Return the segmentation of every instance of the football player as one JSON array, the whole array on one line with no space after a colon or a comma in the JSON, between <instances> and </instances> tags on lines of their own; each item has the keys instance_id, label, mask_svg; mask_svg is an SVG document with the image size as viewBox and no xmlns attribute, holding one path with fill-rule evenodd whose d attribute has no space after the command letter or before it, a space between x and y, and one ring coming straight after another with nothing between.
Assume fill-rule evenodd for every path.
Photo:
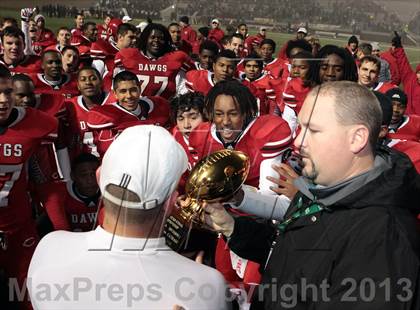
<instances>
[{"instance_id":1,"label":"football player","mask_svg":"<svg viewBox=\"0 0 420 310\"><path fill-rule=\"evenodd\" d=\"M367 87L372 90L380 92L384 94L389 90L398 87L388 82L378 82L379 75L381 64L379 57L369 55L360 59L360 64L358 70L358 83Z\"/></svg>"},{"instance_id":2,"label":"football player","mask_svg":"<svg viewBox=\"0 0 420 310\"><path fill-rule=\"evenodd\" d=\"M171 37L166 27L160 24L152 24L147 26L141 34L139 42L139 49L131 48L124 49L117 53L115 60L115 66L134 72L137 76L140 82L141 92L142 96L161 96L168 99L175 95L177 85L181 85L185 77L185 72L193 68L193 63L189 56L181 51L173 51Z\"/></svg>"},{"instance_id":3,"label":"football player","mask_svg":"<svg viewBox=\"0 0 420 310\"><path fill-rule=\"evenodd\" d=\"M75 22L75 29L74 27L71 31L72 36L74 37L81 36L82 34L82 27L84 23L84 16L83 12L78 12L75 16L74 20Z\"/></svg>"},{"instance_id":4,"label":"football player","mask_svg":"<svg viewBox=\"0 0 420 310\"><path fill-rule=\"evenodd\" d=\"M115 62L115 55L122 49L131 47L135 47L136 41L136 28L134 25L127 23L123 23L118 19L114 19L109 23L108 32L110 36L108 41L100 39L93 43L91 47L91 55L94 60L93 61L92 66L96 68L104 79L104 89L110 92L114 72Z\"/></svg>"},{"instance_id":5,"label":"football player","mask_svg":"<svg viewBox=\"0 0 420 310\"><path fill-rule=\"evenodd\" d=\"M393 110L395 110L394 106L396 105L391 102L392 99L388 96L374 90L374 92L381 106L383 116L381 130L379 134L379 144L388 146L388 147L404 153L409 157L416 169L419 174L420 172L420 143L417 141L403 139L405 136L398 136L390 137L389 133L389 129L392 123L391 123L394 116ZM390 90L391 94L394 90Z\"/></svg>"},{"instance_id":6,"label":"football player","mask_svg":"<svg viewBox=\"0 0 420 310\"><path fill-rule=\"evenodd\" d=\"M205 113L209 118L210 122L203 123L190 133L190 145L197 153L200 159L217 150L228 148L242 151L248 154L252 160L250 172L245 184L260 188L263 191L269 190L265 179L266 169L271 169L270 163L274 158L279 157L292 141L291 134L288 124L278 116L268 115L257 117L258 111L257 103L255 98L246 86L242 85L239 81L222 81L216 84L207 95L205 105Z\"/></svg>"},{"instance_id":7,"label":"football player","mask_svg":"<svg viewBox=\"0 0 420 310\"><path fill-rule=\"evenodd\" d=\"M75 74L78 70L80 62L80 56L79 51L76 47L72 46L65 46L61 52L62 54L62 59L63 71L68 74Z\"/></svg>"},{"instance_id":8,"label":"football player","mask_svg":"<svg viewBox=\"0 0 420 310\"><path fill-rule=\"evenodd\" d=\"M236 56L234 52L230 50L222 50L217 56L213 65L213 72L206 70L193 70L187 73L185 84L189 92L199 92L205 95L209 92L212 87L217 83L224 80L229 80L233 79L235 71L236 65Z\"/></svg>"},{"instance_id":9,"label":"football player","mask_svg":"<svg viewBox=\"0 0 420 310\"><path fill-rule=\"evenodd\" d=\"M138 78L135 74L129 71L122 71L115 76L113 83L113 91L117 101L111 104L107 104L92 108L88 113L88 126L93 132L94 145L98 148L91 153L101 158L109 146L121 131L131 126L145 124L151 124L165 126L169 119L169 105L167 100L161 97L153 96L147 97L141 96L141 91Z\"/></svg>"},{"instance_id":10,"label":"football player","mask_svg":"<svg viewBox=\"0 0 420 310\"><path fill-rule=\"evenodd\" d=\"M271 115L257 116L258 109L256 100L247 87L235 81L223 81L215 85L206 98L205 109L210 121L200 124L196 129L192 131L189 137L190 146L200 159L217 150L228 148L241 151L247 154L251 161L250 169L245 184L259 188L260 192L275 194L270 189L271 183L265 178L272 173L271 166L276 160L280 160L284 151L291 145L292 139L288 124L280 117ZM229 250L227 243L223 238L219 238L215 256L216 268L221 271L227 281L234 286L240 283L245 284L246 287L252 283L260 283L259 264L241 258Z\"/></svg>"},{"instance_id":11,"label":"football player","mask_svg":"<svg viewBox=\"0 0 420 310\"><path fill-rule=\"evenodd\" d=\"M397 88L393 88L384 94L391 100L393 109L392 118L389 125L388 136L392 139L396 139L409 140L417 142L420 142L420 116L413 114L409 115L405 114L407 106L407 96L401 89Z\"/></svg>"},{"instance_id":12,"label":"football player","mask_svg":"<svg viewBox=\"0 0 420 310\"><path fill-rule=\"evenodd\" d=\"M263 60L259 58L259 54L253 53L248 56L249 57L244 59L243 63L244 67L244 76L241 82L250 89L250 90L257 99L259 115L269 114L270 110L270 105L275 105L275 95L274 91L271 87L270 79L271 79L269 75L263 73Z\"/></svg>"},{"instance_id":13,"label":"football player","mask_svg":"<svg viewBox=\"0 0 420 310\"><path fill-rule=\"evenodd\" d=\"M357 74L357 68L355 62L353 58L347 50L334 45L326 45L321 48L315 58L319 59L316 63L316 72L318 72L315 77L316 84L319 84L330 81L337 81L344 80L357 82L358 79Z\"/></svg>"},{"instance_id":14,"label":"football player","mask_svg":"<svg viewBox=\"0 0 420 310\"><path fill-rule=\"evenodd\" d=\"M17 279L19 287L23 287L31 257L38 241L38 236L28 193L28 160L44 142L50 142L57 138L57 119L38 110L30 108L15 107L11 75L7 68L0 66L0 160L1 164L0 185L0 264L4 270L7 278Z\"/></svg>"},{"instance_id":15,"label":"football player","mask_svg":"<svg viewBox=\"0 0 420 310\"><path fill-rule=\"evenodd\" d=\"M113 96L109 93L105 92L102 87L103 83L102 78L98 71L94 68L90 67L85 67L80 69L77 76L77 87L81 94L81 95L74 97L70 100L66 101L66 107L68 112L69 130L70 137L67 137L71 159L74 158L79 154L83 152L96 154L96 146L94 143L93 133L89 129L87 125L88 121L88 113L92 108L103 105L107 103L112 103Z\"/></svg>"},{"instance_id":16,"label":"football player","mask_svg":"<svg viewBox=\"0 0 420 310\"><path fill-rule=\"evenodd\" d=\"M1 39L3 46L3 55L0 55L0 63L6 66L13 73L24 73L28 74L33 73L37 73L41 72L41 62L39 56L31 55L24 55L24 49L25 35L19 28L15 27L6 27L1 34Z\"/></svg>"},{"instance_id":17,"label":"football player","mask_svg":"<svg viewBox=\"0 0 420 310\"><path fill-rule=\"evenodd\" d=\"M184 149L188 157L188 169L185 173L180 181L179 187L179 191L183 192L185 183L190 171L194 166L198 159L192 148L189 145L189 136L192 131L206 119L203 112L204 106L204 97L201 93L193 92L178 96L173 98L170 103L171 113L171 121L176 124L171 130L172 134L177 141Z\"/></svg>"},{"instance_id":18,"label":"football player","mask_svg":"<svg viewBox=\"0 0 420 310\"><path fill-rule=\"evenodd\" d=\"M192 46L189 42L182 39L181 30L181 26L177 23L172 23L168 25L168 30L171 36L173 46L174 50L179 50L184 52L189 55L193 54L192 53Z\"/></svg>"},{"instance_id":19,"label":"football player","mask_svg":"<svg viewBox=\"0 0 420 310\"><path fill-rule=\"evenodd\" d=\"M43 205L52 224L54 230L60 230L77 231L81 232L93 230L97 225L97 215L99 210L100 198L99 188L96 177L96 171L100 164L98 158L91 154L85 153L81 153L72 161L71 178L68 182L55 182L42 189L39 194Z\"/></svg>"},{"instance_id":20,"label":"football player","mask_svg":"<svg viewBox=\"0 0 420 310\"><path fill-rule=\"evenodd\" d=\"M15 106L24 108L29 107L35 108L37 104L36 96L34 90L35 90L34 85L32 79L28 75L19 73L12 76L13 86L13 90L14 96Z\"/></svg>"},{"instance_id":21,"label":"football player","mask_svg":"<svg viewBox=\"0 0 420 310\"><path fill-rule=\"evenodd\" d=\"M219 48L218 48L217 44L212 41L208 40L207 40L200 44L199 53L198 57L199 61L195 62L195 69L198 70L208 70L212 71L213 69L213 64L218 53Z\"/></svg>"}]
</instances>

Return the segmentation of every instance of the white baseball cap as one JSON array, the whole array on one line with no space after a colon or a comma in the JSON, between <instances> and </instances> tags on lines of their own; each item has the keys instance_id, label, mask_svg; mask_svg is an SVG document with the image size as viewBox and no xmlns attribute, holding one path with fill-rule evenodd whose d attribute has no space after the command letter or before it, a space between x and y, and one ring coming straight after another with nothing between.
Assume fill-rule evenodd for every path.
<instances>
[{"instance_id":1,"label":"white baseball cap","mask_svg":"<svg viewBox=\"0 0 420 310\"><path fill-rule=\"evenodd\" d=\"M300 27L297 31L297 33L301 32L305 34L307 34L308 33L306 28L304 27Z\"/></svg>"},{"instance_id":2,"label":"white baseball cap","mask_svg":"<svg viewBox=\"0 0 420 310\"><path fill-rule=\"evenodd\" d=\"M140 22L136 27L137 29L138 27L141 31L142 33L147 26L149 24L146 22Z\"/></svg>"},{"instance_id":3,"label":"white baseball cap","mask_svg":"<svg viewBox=\"0 0 420 310\"><path fill-rule=\"evenodd\" d=\"M130 16L126 15L124 17L123 15L122 22L124 23L126 23L133 20L132 19Z\"/></svg>"},{"instance_id":4,"label":"white baseball cap","mask_svg":"<svg viewBox=\"0 0 420 310\"><path fill-rule=\"evenodd\" d=\"M219 20L215 18L215 19L212 20L211 23L215 23L220 24Z\"/></svg>"},{"instance_id":5,"label":"white baseball cap","mask_svg":"<svg viewBox=\"0 0 420 310\"><path fill-rule=\"evenodd\" d=\"M372 49L373 51L380 50L381 50L380 46L378 42L371 42Z\"/></svg>"},{"instance_id":6,"label":"white baseball cap","mask_svg":"<svg viewBox=\"0 0 420 310\"><path fill-rule=\"evenodd\" d=\"M176 189L179 180L181 176L187 168L188 159L184 150L167 130L159 126L147 125L139 125L128 128L122 132L110 146L106 152L103 159L100 171L99 182L100 189L104 198L117 205L128 208L145 210L152 209L164 203ZM106 188L110 183L127 189L137 194L141 202L135 202L124 200L109 193Z\"/></svg>"}]
</instances>

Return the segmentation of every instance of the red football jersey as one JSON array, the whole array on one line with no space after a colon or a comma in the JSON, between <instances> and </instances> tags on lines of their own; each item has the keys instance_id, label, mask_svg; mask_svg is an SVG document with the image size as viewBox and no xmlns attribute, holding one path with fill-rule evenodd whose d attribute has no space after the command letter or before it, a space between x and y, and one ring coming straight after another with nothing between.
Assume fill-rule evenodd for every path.
<instances>
[{"instance_id":1,"label":"red football jersey","mask_svg":"<svg viewBox=\"0 0 420 310\"><path fill-rule=\"evenodd\" d=\"M102 106L91 109L88 114L88 127L93 131L93 142L92 144L96 146L96 150L92 147L92 154L99 157L103 156L107 149L117 136L121 132L125 129L132 126L144 124L151 124L165 126L169 119L169 105L167 100L161 97L142 97L139 101L138 111L130 112L122 107L118 103L106 104Z\"/></svg>"},{"instance_id":2,"label":"red football jersey","mask_svg":"<svg viewBox=\"0 0 420 310\"><path fill-rule=\"evenodd\" d=\"M106 69L103 76L103 89L107 91L111 89L112 85L112 81L115 65L115 56L119 50L115 45L107 41L100 39L96 40L98 41L92 43L90 52L92 59L97 60L102 60L104 63Z\"/></svg>"},{"instance_id":3,"label":"red football jersey","mask_svg":"<svg viewBox=\"0 0 420 310\"><path fill-rule=\"evenodd\" d=\"M396 139L392 139L387 145L387 146L392 148L405 154L409 157L416 169L419 174L420 172L420 143L412 141L402 140Z\"/></svg>"},{"instance_id":4,"label":"red football jersey","mask_svg":"<svg viewBox=\"0 0 420 310\"><path fill-rule=\"evenodd\" d=\"M36 94L43 94L60 95L69 98L77 95L80 93L77 87L76 77L68 74L63 74L61 82L59 84L55 85L52 84L45 79L45 76L42 72L37 74L29 74L34 84Z\"/></svg>"},{"instance_id":5,"label":"red football jersey","mask_svg":"<svg viewBox=\"0 0 420 310\"><path fill-rule=\"evenodd\" d=\"M188 25L181 29L181 39L186 41L192 44L197 40L197 32L189 25Z\"/></svg>"},{"instance_id":6,"label":"red football jersey","mask_svg":"<svg viewBox=\"0 0 420 310\"><path fill-rule=\"evenodd\" d=\"M81 29L77 28L73 28L72 30L71 28L71 33L72 37L79 36L83 35L82 34L82 33Z\"/></svg>"},{"instance_id":7,"label":"red football jersey","mask_svg":"<svg viewBox=\"0 0 420 310\"><path fill-rule=\"evenodd\" d=\"M73 182L70 181L66 183L66 189L64 199L64 208L71 227L71 231L77 231L82 232L94 230L98 224L97 223L97 215L99 211L100 199L99 201L100 196L99 189L98 191L98 195L91 199L87 199L77 192Z\"/></svg>"},{"instance_id":8,"label":"red football jersey","mask_svg":"<svg viewBox=\"0 0 420 310\"><path fill-rule=\"evenodd\" d=\"M250 35L245 39L244 43L244 47L248 52L250 55L255 49L255 47L258 47L265 38L265 37L258 33L259 34L254 35Z\"/></svg>"},{"instance_id":9,"label":"red football jersey","mask_svg":"<svg viewBox=\"0 0 420 310\"><path fill-rule=\"evenodd\" d=\"M284 90L281 97L277 101L280 111L283 112L286 104L288 106L295 111L296 115L298 115L303 105L304 100L311 89L310 87L304 85L304 82L299 78L287 79Z\"/></svg>"},{"instance_id":10,"label":"red football jersey","mask_svg":"<svg viewBox=\"0 0 420 310\"><path fill-rule=\"evenodd\" d=\"M289 147L292 141L292 135L288 124L281 117L270 115L263 115L252 121L243 131L234 149L248 154L251 160L251 168L247 179L245 183L255 187L259 187L260 167L264 160L276 158L282 154L285 149ZM215 151L225 148L223 143L217 135L215 125L208 122L206 122L199 125L196 129L192 131L189 137L190 147L192 147L197 154L199 160Z\"/></svg>"},{"instance_id":11,"label":"red football jersey","mask_svg":"<svg viewBox=\"0 0 420 310\"><path fill-rule=\"evenodd\" d=\"M269 114L270 110L270 106L275 104L275 96L274 89L271 88L270 79L268 75L263 74L257 80L251 81L246 78L241 82L249 88L252 94L256 97L259 110L259 115Z\"/></svg>"},{"instance_id":12,"label":"red football jersey","mask_svg":"<svg viewBox=\"0 0 420 310\"><path fill-rule=\"evenodd\" d=\"M207 94L212 88L214 86L213 77L214 74L211 71L207 70L192 70L188 72L187 71L185 84L187 88L190 92L199 92L206 96Z\"/></svg>"},{"instance_id":13,"label":"red football jersey","mask_svg":"<svg viewBox=\"0 0 420 310\"><path fill-rule=\"evenodd\" d=\"M389 128L388 136L392 139L410 140L411 141L420 142L420 116L414 115L404 115L402 122L398 126L398 128L393 128L391 125Z\"/></svg>"},{"instance_id":14,"label":"red football jersey","mask_svg":"<svg viewBox=\"0 0 420 310\"><path fill-rule=\"evenodd\" d=\"M397 88L397 86L391 83L387 82L381 82L377 84L376 87L373 88L374 91L377 91L383 94L384 94L389 90L395 88Z\"/></svg>"},{"instance_id":15,"label":"red football jersey","mask_svg":"<svg viewBox=\"0 0 420 310\"><path fill-rule=\"evenodd\" d=\"M98 26L97 24L97 37L99 41L99 39L106 40L108 37L108 31L103 24L99 24Z\"/></svg>"},{"instance_id":16,"label":"red football jersey","mask_svg":"<svg viewBox=\"0 0 420 310\"><path fill-rule=\"evenodd\" d=\"M83 59L89 58L91 54L90 52L91 48L93 42L83 35L77 35L79 36L72 35L71 44L71 45L76 46L79 51L80 58Z\"/></svg>"},{"instance_id":17,"label":"red football jersey","mask_svg":"<svg viewBox=\"0 0 420 310\"><path fill-rule=\"evenodd\" d=\"M208 35L208 39L211 40L212 40L219 44L221 40L224 36L225 34L223 30L219 28L213 28L215 29L210 29Z\"/></svg>"},{"instance_id":18,"label":"red football jersey","mask_svg":"<svg viewBox=\"0 0 420 310\"><path fill-rule=\"evenodd\" d=\"M0 135L0 167L1 171L0 176L0 230L14 232L21 225L31 219L32 211L28 194L28 181L27 168L28 160L38 149L44 142L50 142L57 137L57 120L44 113L31 108L23 109L17 106L16 110L18 115L16 120L9 126L4 133Z\"/></svg>"},{"instance_id":19,"label":"red football jersey","mask_svg":"<svg viewBox=\"0 0 420 310\"><path fill-rule=\"evenodd\" d=\"M278 58L274 58L272 61L264 65L263 72L270 75L275 78L278 78L283 75L284 70L286 70L286 68L288 72L288 64L286 63L282 60Z\"/></svg>"},{"instance_id":20,"label":"red football jersey","mask_svg":"<svg viewBox=\"0 0 420 310\"><path fill-rule=\"evenodd\" d=\"M71 137L69 137L70 141L68 142L70 153L72 158L83 152L87 153L91 153L95 151L96 147L93 143L93 133L89 129L87 124L88 122L88 114L89 110L83 101L83 97L81 94L80 96L74 97L69 100L65 102L66 108L68 112L68 122L70 130L69 131ZM105 95L103 102L99 105L101 106L107 103L111 93Z\"/></svg>"},{"instance_id":21,"label":"red football jersey","mask_svg":"<svg viewBox=\"0 0 420 310\"><path fill-rule=\"evenodd\" d=\"M26 55L22 61L19 64L15 65L8 65L4 62L3 57L1 54L0 59L0 64L2 64L8 68L12 74L20 73L29 74L34 74L42 72L41 64L41 60L39 56L33 55Z\"/></svg>"},{"instance_id":22,"label":"red football jersey","mask_svg":"<svg viewBox=\"0 0 420 310\"><path fill-rule=\"evenodd\" d=\"M181 51L175 51L167 53L157 59L151 59L135 48L125 48L118 52L115 58L115 65L126 69L135 73L138 77L141 84L141 90L142 96L161 96L164 98L168 99L174 96L176 92L176 76L181 70L185 72L193 68L193 63L188 55Z\"/></svg>"},{"instance_id":23,"label":"red football jersey","mask_svg":"<svg viewBox=\"0 0 420 310\"><path fill-rule=\"evenodd\" d=\"M54 34L51 30L47 29L43 29L40 33L39 30L36 37L36 41L32 42L33 50L38 54L36 55L40 55L45 48L56 43L55 35Z\"/></svg>"}]
</instances>

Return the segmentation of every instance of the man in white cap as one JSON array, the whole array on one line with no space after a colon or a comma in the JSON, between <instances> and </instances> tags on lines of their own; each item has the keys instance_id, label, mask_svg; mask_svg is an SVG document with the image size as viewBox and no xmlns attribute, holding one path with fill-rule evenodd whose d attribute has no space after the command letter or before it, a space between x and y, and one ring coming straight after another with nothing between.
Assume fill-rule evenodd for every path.
<instances>
[{"instance_id":1,"label":"man in white cap","mask_svg":"<svg viewBox=\"0 0 420 310\"><path fill-rule=\"evenodd\" d=\"M301 27L297 29L296 39L303 39L307 36L308 32L306 28L305 27Z\"/></svg>"},{"instance_id":2,"label":"man in white cap","mask_svg":"<svg viewBox=\"0 0 420 310\"><path fill-rule=\"evenodd\" d=\"M103 196L104 212L104 223L93 231L85 233L76 233L57 231L49 234L43 239L37 248L30 265L27 286L34 309L172 309L175 304L187 309L228 309L225 294L226 287L222 275L212 268L194 262L172 251L165 243L165 239L160 237L165 219L172 207L178 182L187 167L187 158L183 149L164 128L150 125L129 127L114 141L104 156L100 172L99 183ZM50 293L44 294L49 289Z\"/></svg>"},{"instance_id":3,"label":"man in white cap","mask_svg":"<svg viewBox=\"0 0 420 310\"><path fill-rule=\"evenodd\" d=\"M132 19L130 16L126 15L124 17L123 15L122 21L123 23L127 23L133 20Z\"/></svg>"},{"instance_id":4,"label":"man in white cap","mask_svg":"<svg viewBox=\"0 0 420 310\"><path fill-rule=\"evenodd\" d=\"M267 28L266 26L263 26L259 27L259 32L255 35L251 35L246 38L244 44L245 49L247 50L249 54L256 52L259 48L261 43L266 37Z\"/></svg>"},{"instance_id":5,"label":"man in white cap","mask_svg":"<svg viewBox=\"0 0 420 310\"><path fill-rule=\"evenodd\" d=\"M220 43L221 40L224 36L225 35L223 30L221 29L220 28L220 24L219 20L215 18L211 22L211 28L208 35L208 39L215 41L216 43Z\"/></svg>"}]
</instances>

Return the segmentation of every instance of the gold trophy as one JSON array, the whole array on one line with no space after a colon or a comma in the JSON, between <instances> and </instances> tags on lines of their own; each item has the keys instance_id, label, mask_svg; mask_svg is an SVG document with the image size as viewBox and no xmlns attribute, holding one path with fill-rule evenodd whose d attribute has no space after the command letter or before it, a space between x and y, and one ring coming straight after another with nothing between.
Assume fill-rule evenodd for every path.
<instances>
[{"instance_id":1,"label":"gold trophy","mask_svg":"<svg viewBox=\"0 0 420 310\"><path fill-rule=\"evenodd\" d=\"M206 201L211 201L217 199L226 200L233 196L240 188L248 176L250 165L249 157L245 153L238 151L225 149L215 152L204 158L194 167L186 183L186 195L189 200L189 204L178 209L167 219L164 230L166 241L169 247L176 251L182 250L188 242L189 234L193 226L200 229L203 225L203 212L202 203Z\"/></svg>"}]
</instances>

